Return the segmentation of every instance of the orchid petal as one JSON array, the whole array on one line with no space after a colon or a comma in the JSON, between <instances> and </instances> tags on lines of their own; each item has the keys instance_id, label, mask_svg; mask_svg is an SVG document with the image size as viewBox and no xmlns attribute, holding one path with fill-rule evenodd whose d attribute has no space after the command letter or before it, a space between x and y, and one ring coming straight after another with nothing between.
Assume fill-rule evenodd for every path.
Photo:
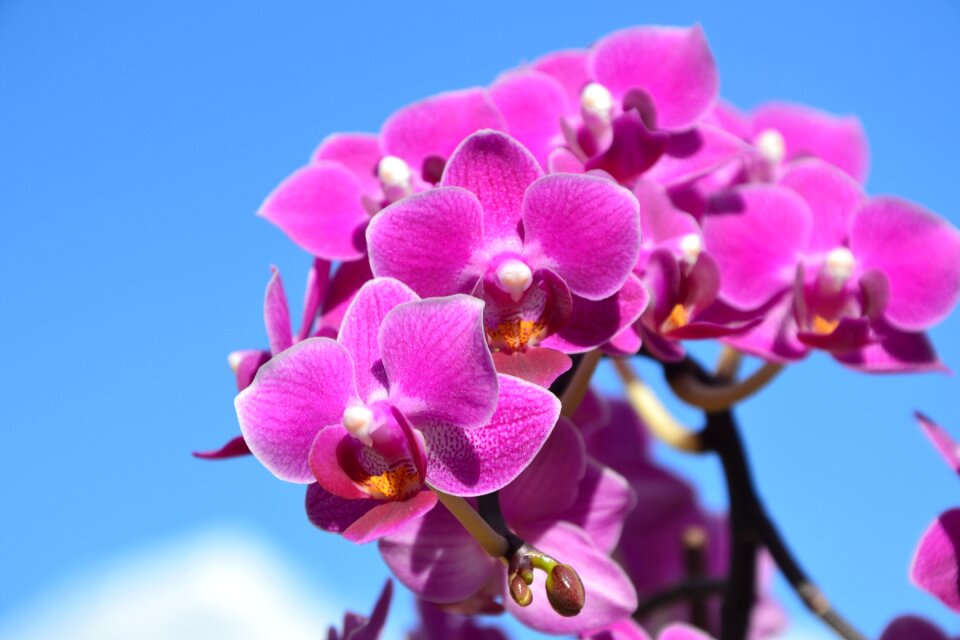
<instances>
[{"instance_id":1,"label":"orchid petal","mask_svg":"<svg viewBox=\"0 0 960 640\"><path fill-rule=\"evenodd\" d=\"M389 609L393 591L393 582L388 578L369 618L364 624L346 636L344 640L378 640L386 620Z\"/></svg>"},{"instance_id":2,"label":"orchid petal","mask_svg":"<svg viewBox=\"0 0 960 640\"><path fill-rule=\"evenodd\" d=\"M584 50L567 50L552 53L539 58L530 65L533 69L551 76L562 86L566 95L567 103L566 111L567 115L576 115L580 114L581 95L582 89L591 79L589 68L589 53Z\"/></svg>"},{"instance_id":3,"label":"orchid petal","mask_svg":"<svg viewBox=\"0 0 960 640\"><path fill-rule=\"evenodd\" d=\"M567 97L563 87L558 81L546 74L535 71L522 71L504 74L490 87L490 97L503 116L509 133L525 147L545 166L551 150L564 140L559 123L567 109Z\"/></svg>"},{"instance_id":4,"label":"orchid petal","mask_svg":"<svg viewBox=\"0 0 960 640\"><path fill-rule=\"evenodd\" d=\"M399 305L386 315L380 330L380 350L389 385L391 403L417 427L437 422L465 429L474 429L487 425L496 408L498 388L497 377L482 326L483 302L463 294L446 298L431 299Z\"/></svg>"},{"instance_id":5,"label":"orchid petal","mask_svg":"<svg viewBox=\"0 0 960 640\"><path fill-rule=\"evenodd\" d=\"M810 208L813 219L812 233L809 248L810 252L827 251L845 245L849 234L850 221L855 210L864 198L864 193L860 185L847 174L834 166L819 160L811 159L792 164L778 183L799 193Z\"/></svg>"},{"instance_id":6,"label":"orchid petal","mask_svg":"<svg viewBox=\"0 0 960 640\"><path fill-rule=\"evenodd\" d=\"M322 307L323 311L319 324L321 328L332 328L334 337L338 332L344 315L357 292L364 283L373 278L368 260L360 260L340 263L337 267L325 295Z\"/></svg>"},{"instance_id":7,"label":"orchid petal","mask_svg":"<svg viewBox=\"0 0 960 640\"><path fill-rule=\"evenodd\" d=\"M195 457L203 459L225 459L244 456L251 454L250 450L242 436L236 436L229 441L217 450L213 450L193 453Z\"/></svg>"},{"instance_id":8,"label":"orchid petal","mask_svg":"<svg viewBox=\"0 0 960 640\"><path fill-rule=\"evenodd\" d=\"M593 49L592 66L596 80L621 99L631 90L640 89L649 94L656 106L658 127L666 129L682 129L696 121L716 100L719 87L718 72L702 28L697 25L688 28L666 27L637 27L616 32L601 39Z\"/></svg>"},{"instance_id":9,"label":"orchid petal","mask_svg":"<svg viewBox=\"0 0 960 640\"><path fill-rule=\"evenodd\" d=\"M330 262L319 258L315 258L307 277L301 323L297 336L297 342L310 336L324 298L327 294L331 283L330 278Z\"/></svg>"},{"instance_id":10,"label":"orchid petal","mask_svg":"<svg viewBox=\"0 0 960 640\"><path fill-rule=\"evenodd\" d=\"M619 541L627 514L637 505L636 496L625 478L611 469L590 460L585 474L580 483L576 501L567 509L558 515L557 519L573 523L583 529L590 537L599 550L605 553L612 553Z\"/></svg>"},{"instance_id":11,"label":"orchid petal","mask_svg":"<svg viewBox=\"0 0 960 640\"><path fill-rule=\"evenodd\" d=\"M940 515L923 536L917 549L910 572L911 578L917 585L942 601L946 606L955 611L960 611L960 544L960 509L951 509Z\"/></svg>"},{"instance_id":12,"label":"orchid petal","mask_svg":"<svg viewBox=\"0 0 960 640\"><path fill-rule=\"evenodd\" d=\"M242 350L230 353L228 357L228 362L234 372L238 391L241 391L251 384L259 368L271 358L271 353L266 350Z\"/></svg>"},{"instance_id":13,"label":"orchid petal","mask_svg":"<svg viewBox=\"0 0 960 640\"><path fill-rule=\"evenodd\" d=\"M687 131L672 134L659 161L645 174L645 178L667 186L678 185L692 181L746 154L749 148L741 139L718 128L707 125L701 125Z\"/></svg>"},{"instance_id":14,"label":"orchid petal","mask_svg":"<svg viewBox=\"0 0 960 640\"><path fill-rule=\"evenodd\" d=\"M701 233L699 225L691 215L674 207L664 187L656 183L641 178L634 186L633 191L638 200L640 208L641 232L642 242L645 247L651 247L692 234L700 237Z\"/></svg>"},{"instance_id":15,"label":"orchid petal","mask_svg":"<svg viewBox=\"0 0 960 640\"><path fill-rule=\"evenodd\" d=\"M314 338L303 341L279 354L262 366L252 384L237 396L235 403L242 433L253 454L278 478L292 482L306 483L314 481L308 460L311 444L321 427L340 422L344 408L357 397L353 362L345 348L330 339Z\"/></svg>"},{"instance_id":16,"label":"orchid petal","mask_svg":"<svg viewBox=\"0 0 960 640\"><path fill-rule=\"evenodd\" d=\"M563 278L574 294L593 300L600 300L614 294L624 285L639 255L639 215L637 201L630 192L604 179L593 176L556 174L541 178L528 189L523 202L524 248L541 267L550 268Z\"/></svg>"},{"instance_id":17,"label":"orchid petal","mask_svg":"<svg viewBox=\"0 0 960 640\"><path fill-rule=\"evenodd\" d=\"M275 267L271 268L272 275L266 290L264 304L264 318L271 354L275 355L290 347L293 343L291 323L288 304L279 270Z\"/></svg>"},{"instance_id":18,"label":"orchid petal","mask_svg":"<svg viewBox=\"0 0 960 640\"><path fill-rule=\"evenodd\" d=\"M509 375L523 379L545 388L549 388L557 378L572 367L572 361L568 355L553 349L537 347L529 347L522 352L507 353L499 351L492 353L494 363L498 373Z\"/></svg>"},{"instance_id":19,"label":"orchid petal","mask_svg":"<svg viewBox=\"0 0 960 640\"><path fill-rule=\"evenodd\" d=\"M926 333L903 332L874 321L873 328L878 335L878 341L861 349L844 353L832 353L833 357L843 364L857 370L873 373L944 372L949 370L938 357Z\"/></svg>"},{"instance_id":20,"label":"orchid petal","mask_svg":"<svg viewBox=\"0 0 960 640\"><path fill-rule=\"evenodd\" d=\"M960 474L960 449L957 444L943 428L922 414L918 412L915 415L922 429L928 438L947 463L956 473Z\"/></svg>"},{"instance_id":21,"label":"orchid petal","mask_svg":"<svg viewBox=\"0 0 960 640\"><path fill-rule=\"evenodd\" d=\"M622 288L612 296L598 301L590 300L574 295L571 319L554 334L544 339L540 345L569 353L581 353L597 347L615 336L638 320L649 302L649 294L646 288L632 272Z\"/></svg>"},{"instance_id":22,"label":"orchid petal","mask_svg":"<svg viewBox=\"0 0 960 640\"><path fill-rule=\"evenodd\" d=\"M701 630L685 624L676 623L678 624L672 624L661 631L657 640L713 640L712 636L707 634Z\"/></svg>"},{"instance_id":23,"label":"orchid petal","mask_svg":"<svg viewBox=\"0 0 960 640\"><path fill-rule=\"evenodd\" d=\"M258 213L280 227L294 242L315 255L330 260L355 260L363 257L365 252L363 230L369 218L361 202L361 185L352 173L337 163L324 161L300 169L283 181L265 200Z\"/></svg>"},{"instance_id":24,"label":"orchid petal","mask_svg":"<svg viewBox=\"0 0 960 640\"><path fill-rule=\"evenodd\" d=\"M525 148L508 135L494 131L481 131L470 136L459 145L447 164L441 182L443 187L463 187L477 196L483 208L483 232L486 239L515 239L518 246L520 241L521 206L526 189L543 174L537 161Z\"/></svg>"},{"instance_id":25,"label":"orchid petal","mask_svg":"<svg viewBox=\"0 0 960 640\"><path fill-rule=\"evenodd\" d=\"M499 375L499 394L496 410L487 425L477 429L456 429L446 425L426 426L422 428L427 450L427 481L439 490L455 495L475 496L502 489L523 471L541 448L553 429L559 416L560 404L556 396L538 385L510 376Z\"/></svg>"},{"instance_id":26,"label":"orchid petal","mask_svg":"<svg viewBox=\"0 0 960 640\"><path fill-rule=\"evenodd\" d=\"M433 509L437 502L436 494L428 490L423 490L407 500L382 502L371 509L350 525L342 534L344 538L358 544L364 544L391 534L402 528L406 523L420 518Z\"/></svg>"},{"instance_id":27,"label":"orchid petal","mask_svg":"<svg viewBox=\"0 0 960 640\"><path fill-rule=\"evenodd\" d=\"M308 518L313 525L325 531L340 534L373 508L383 502L369 498L353 499L346 499L327 491L318 484L314 483L307 486L305 506Z\"/></svg>"},{"instance_id":28,"label":"orchid petal","mask_svg":"<svg viewBox=\"0 0 960 640\"><path fill-rule=\"evenodd\" d=\"M362 491L348 475L339 461L338 450L344 442L351 443L356 439L339 423L329 425L321 429L313 441L308 456L308 460L313 476L317 484L327 492L344 499L353 500L359 500L369 498L369 494Z\"/></svg>"},{"instance_id":29,"label":"orchid petal","mask_svg":"<svg viewBox=\"0 0 960 640\"><path fill-rule=\"evenodd\" d=\"M785 291L754 312L744 313L727 307L719 303L712 305L698 320L723 325L738 323L753 323L757 317L763 318L761 322L742 333L724 338L723 342L737 349L772 362L786 363L799 360L805 357L809 350L797 337L798 331L794 307L795 300L792 291Z\"/></svg>"},{"instance_id":30,"label":"orchid petal","mask_svg":"<svg viewBox=\"0 0 960 640\"><path fill-rule=\"evenodd\" d=\"M358 180L364 194L372 195L380 192L381 186L376 175L376 169L380 160L384 156L377 134L359 133L336 133L325 138L313 154L313 162L333 161L339 163L351 172Z\"/></svg>"},{"instance_id":31,"label":"orchid petal","mask_svg":"<svg viewBox=\"0 0 960 640\"><path fill-rule=\"evenodd\" d=\"M473 262L475 252L483 246L483 209L475 195L464 189L453 187L441 187L402 199L386 208L373 218L367 230L371 268L374 275L392 277L402 281L423 297L439 296L471 292L480 274L480 270Z\"/></svg>"},{"instance_id":32,"label":"orchid petal","mask_svg":"<svg viewBox=\"0 0 960 640\"><path fill-rule=\"evenodd\" d=\"M879 640L949 640L948 636L932 623L916 616L904 615L893 620L884 630Z\"/></svg>"}]
</instances>

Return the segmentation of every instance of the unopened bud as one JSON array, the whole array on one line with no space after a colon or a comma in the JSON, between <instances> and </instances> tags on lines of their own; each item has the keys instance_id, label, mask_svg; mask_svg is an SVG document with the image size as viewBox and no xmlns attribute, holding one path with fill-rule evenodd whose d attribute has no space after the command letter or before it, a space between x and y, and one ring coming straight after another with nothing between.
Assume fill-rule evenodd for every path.
<instances>
[{"instance_id":1,"label":"unopened bud","mask_svg":"<svg viewBox=\"0 0 960 640\"><path fill-rule=\"evenodd\" d=\"M520 607L525 607L531 604L532 600L532 593L528 585L520 575L514 575L509 582L509 590L512 598Z\"/></svg>"},{"instance_id":2,"label":"unopened bud","mask_svg":"<svg viewBox=\"0 0 960 640\"><path fill-rule=\"evenodd\" d=\"M585 603L585 589L576 571L567 564L556 564L549 573L545 584L548 599L553 609L559 614L566 617L571 617L579 614Z\"/></svg>"}]
</instances>

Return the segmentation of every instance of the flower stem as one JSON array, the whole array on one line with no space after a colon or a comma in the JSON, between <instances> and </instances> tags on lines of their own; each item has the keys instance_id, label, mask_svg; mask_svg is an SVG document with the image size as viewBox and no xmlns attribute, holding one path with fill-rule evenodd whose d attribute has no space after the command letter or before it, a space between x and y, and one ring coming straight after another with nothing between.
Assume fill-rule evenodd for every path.
<instances>
[{"instance_id":1,"label":"flower stem","mask_svg":"<svg viewBox=\"0 0 960 640\"><path fill-rule=\"evenodd\" d=\"M629 403L654 436L675 449L690 452L702 452L703 448L696 433L684 426L675 419L652 391L637 375L626 358L617 358L613 360L615 368L626 387L626 396Z\"/></svg>"},{"instance_id":2,"label":"flower stem","mask_svg":"<svg viewBox=\"0 0 960 640\"><path fill-rule=\"evenodd\" d=\"M561 416L570 418L575 414L585 396L593 375L602 356L600 350L594 350L585 354L580 361L572 378L560 397L561 403Z\"/></svg>"},{"instance_id":3,"label":"flower stem","mask_svg":"<svg viewBox=\"0 0 960 640\"><path fill-rule=\"evenodd\" d=\"M782 364L768 362L741 382L719 385L709 385L702 382L694 375L688 373L668 378L668 382L676 395L685 402L708 412L719 412L727 410L739 402L751 396L767 385L784 367Z\"/></svg>"},{"instance_id":4,"label":"flower stem","mask_svg":"<svg viewBox=\"0 0 960 640\"><path fill-rule=\"evenodd\" d=\"M504 558L509 554L510 546L506 538L494 530L472 507L464 498L451 495L431 487L440 501L463 526L466 530L478 543L489 556L496 558Z\"/></svg>"},{"instance_id":5,"label":"flower stem","mask_svg":"<svg viewBox=\"0 0 960 640\"><path fill-rule=\"evenodd\" d=\"M731 347L724 345L715 367L714 376L718 379L724 381L731 381L735 379L739 370L742 360L742 356L741 352Z\"/></svg>"}]
</instances>

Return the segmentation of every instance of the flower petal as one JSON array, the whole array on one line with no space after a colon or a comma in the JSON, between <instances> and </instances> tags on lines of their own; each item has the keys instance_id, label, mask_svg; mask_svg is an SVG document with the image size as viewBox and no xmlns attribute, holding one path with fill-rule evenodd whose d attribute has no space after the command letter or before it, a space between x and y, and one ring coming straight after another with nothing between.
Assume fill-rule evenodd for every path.
<instances>
[{"instance_id":1,"label":"flower petal","mask_svg":"<svg viewBox=\"0 0 960 640\"><path fill-rule=\"evenodd\" d=\"M363 283L373 278L368 260L364 259L351 262L343 262L338 265L325 295L322 307L323 311L320 321L320 328L331 328L334 336L338 333L344 315L350 303Z\"/></svg>"},{"instance_id":2,"label":"flower petal","mask_svg":"<svg viewBox=\"0 0 960 640\"><path fill-rule=\"evenodd\" d=\"M749 148L744 142L735 136L718 128L707 125L701 125L687 131L671 134L663 155L655 165L645 174L645 178L666 186L678 185L692 181L746 154Z\"/></svg>"},{"instance_id":3,"label":"flower petal","mask_svg":"<svg viewBox=\"0 0 960 640\"><path fill-rule=\"evenodd\" d=\"M194 452L193 455L198 458L205 459L224 459L249 455L251 454L250 450L242 436L236 436L229 441L219 449L215 450L199 452Z\"/></svg>"},{"instance_id":4,"label":"flower petal","mask_svg":"<svg viewBox=\"0 0 960 640\"><path fill-rule=\"evenodd\" d=\"M612 139L609 146L600 153L590 158L585 164L586 170L601 170L613 177L617 182L628 184L652 167L660 160L669 145L670 136L662 131L650 130L643 120L639 112L635 110L630 110L614 118L612 125ZM595 151L588 151L591 155Z\"/></svg>"},{"instance_id":5,"label":"flower petal","mask_svg":"<svg viewBox=\"0 0 960 640\"><path fill-rule=\"evenodd\" d=\"M475 496L499 490L516 478L530 463L549 436L559 416L560 404L556 396L540 386L514 377L500 374L499 378L499 396L495 412L487 425L477 429L459 429L446 425L430 425L421 428L426 443L427 455L427 482L438 489L454 495Z\"/></svg>"},{"instance_id":6,"label":"flower petal","mask_svg":"<svg viewBox=\"0 0 960 640\"><path fill-rule=\"evenodd\" d=\"M579 115L582 88L591 80L589 68L589 53L585 50L566 50L552 53L539 58L531 64L532 68L550 76L559 82L564 89L567 100L566 115Z\"/></svg>"},{"instance_id":7,"label":"flower petal","mask_svg":"<svg viewBox=\"0 0 960 640\"><path fill-rule=\"evenodd\" d=\"M685 624L678 623L672 624L661 631L658 640L713 640L712 637L699 629Z\"/></svg>"},{"instance_id":8,"label":"flower petal","mask_svg":"<svg viewBox=\"0 0 960 640\"><path fill-rule=\"evenodd\" d=\"M378 640L386 620L389 609L393 591L393 582L388 578L369 618L363 625L352 632L343 640Z\"/></svg>"},{"instance_id":9,"label":"flower petal","mask_svg":"<svg viewBox=\"0 0 960 640\"><path fill-rule=\"evenodd\" d=\"M508 135L494 131L480 131L464 140L447 163L440 185L447 187L463 187L477 196L483 208L483 232L486 239L515 239L519 246L519 228L521 221L521 205L528 186L544 174L537 161L528 150Z\"/></svg>"},{"instance_id":10,"label":"flower petal","mask_svg":"<svg viewBox=\"0 0 960 640\"><path fill-rule=\"evenodd\" d=\"M288 304L279 270L275 267L271 267L272 276L268 283L265 295L264 306L264 318L271 354L275 355L290 347L293 343L291 323Z\"/></svg>"},{"instance_id":11,"label":"flower petal","mask_svg":"<svg viewBox=\"0 0 960 640\"><path fill-rule=\"evenodd\" d=\"M416 494L408 500L380 502L348 527L342 534L344 538L358 544L364 544L378 539L395 532L412 520L417 520L434 508L437 502L436 494L427 489Z\"/></svg>"},{"instance_id":12,"label":"flower petal","mask_svg":"<svg viewBox=\"0 0 960 640\"><path fill-rule=\"evenodd\" d=\"M364 194L371 195L380 193L381 187L376 171L379 161L384 156L377 134L361 133L336 133L325 138L314 153L313 162L332 161L341 164L357 178Z\"/></svg>"},{"instance_id":13,"label":"flower petal","mask_svg":"<svg viewBox=\"0 0 960 640\"><path fill-rule=\"evenodd\" d=\"M960 232L946 221L913 203L889 197L871 199L853 214L850 238L850 248L861 270L879 269L887 276L890 287L890 296L885 316L890 323L902 330L917 331L925 329L943 320L960 298Z\"/></svg>"},{"instance_id":14,"label":"flower petal","mask_svg":"<svg viewBox=\"0 0 960 640\"><path fill-rule=\"evenodd\" d=\"M558 81L546 74L531 70L503 74L490 88L490 97L503 116L510 135L522 144L545 168L551 150L563 143L563 134L559 123L567 109L567 97L563 87Z\"/></svg>"},{"instance_id":15,"label":"flower petal","mask_svg":"<svg viewBox=\"0 0 960 640\"><path fill-rule=\"evenodd\" d=\"M483 209L475 195L465 189L449 187L441 187L405 198L387 207L374 217L367 230L371 269L375 276L396 278L409 286L421 296L428 297L471 292L481 272L474 262L474 253L483 246Z\"/></svg>"},{"instance_id":16,"label":"flower petal","mask_svg":"<svg viewBox=\"0 0 960 640\"><path fill-rule=\"evenodd\" d=\"M313 525L325 531L340 534L361 517L382 502L377 500L367 498L355 499L346 499L327 491L318 484L314 483L307 486L305 506L308 518Z\"/></svg>"},{"instance_id":17,"label":"flower petal","mask_svg":"<svg viewBox=\"0 0 960 640\"><path fill-rule=\"evenodd\" d=\"M347 500L357 500L369 498L369 494L360 490L357 485L347 474L339 460L338 451L343 444L354 444L354 439L340 423L329 425L321 429L312 442L308 459L313 476L317 484L327 492Z\"/></svg>"},{"instance_id":18,"label":"flower petal","mask_svg":"<svg viewBox=\"0 0 960 640\"><path fill-rule=\"evenodd\" d=\"M626 516L636 506L637 498L626 479L616 472L591 460L580 483L577 498L573 505L558 515L557 519L573 523L581 528L588 534L600 551L608 554L613 552L621 536Z\"/></svg>"},{"instance_id":19,"label":"flower petal","mask_svg":"<svg viewBox=\"0 0 960 640\"><path fill-rule=\"evenodd\" d=\"M312 442L322 426L340 423L343 410L351 400L357 399L353 363L348 352L333 340L314 338L299 343L279 354L262 366L252 384L237 396L235 403L242 434L253 454L278 478L292 482L306 483L313 481L308 458Z\"/></svg>"},{"instance_id":20,"label":"flower petal","mask_svg":"<svg viewBox=\"0 0 960 640\"><path fill-rule=\"evenodd\" d=\"M510 598L505 599L506 608L523 624L539 631L552 634L572 634L599 628L631 615L637 606L636 593L627 576L618 565L594 546L585 532L572 524L561 522L549 527L525 529L518 532L523 538L544 552L575 569L583 582L586 595L585 605L579 614L573 617L562 617L551 608L546 597L543 572L534 571L534 580L529 589L535 594L531 605L521 608Z\"/></svg>"},{"instance_id":21,"label":"flower petal","mask_svg":"<svg viewBox=\"0 0 960 640\"><path fill-rule=\"evenodd\" d=\"M235 375L237 387L237 391L241 391L251 384L259 368L271 358L271 353L266 350L243 350L231 352L228 357L228 362Z\"/></svg>"},{"instance_id":22,"label":"flower petal","mask_svg":"<svg viewBox=\"0 0 960 640\"><path fill-rule=\"evenodd\" d=\"M605 179L596 176L559 174L543 177L528 188L523 202L524 252L540 263L535 266L551 269L564 279L574 294L593 300L600 300L614 294L624 285L639 255L639 213L636 198L628 191Z\"/></svg>"},{"instance_id":23,"label":"flower petal","mask_svg":"<svg viewBox=\"0 0 960 640\"><path fill-rule=\"evenodd\" d=\"M904 615L893 620L883 631L880 640L949 640L947 635L930 622L916 616Z\"/></svg>"},{"instance_id":24,"label":"flower petal","mask_svg":"<svg viewBox=\"0 0 960 640\"><path fill-rule=\"evenodd\" d=\"M715 200L703 224L706 248L720 265L722 283L721 298L738 309L746 310L755 309L768 302L781 291L792 287L797 265L811 235L812 217L809 208L799 195L788 189L774 186L756 185L741 188Z\"/></svg>"},{"instance_id":25,"label":"flower petal","mask_svg":"<svg viewBox=\"0 0 960 640\"><path fill-rule=\"evenodd\" d=\"M652 640L643 628L635 621L629 617L605 626L603 628L592 631L587 635L581 634L579 637L583 640Z\"/></svg>"},{"instance_id":26,"label":"flower petal","mask_svg":"<svg viewBox=\"0 0 960 640\"><path fill-rule=\"evenodd\" d=\"M511 523L532 523L556 516L572 506L577 498L580 482L586 472L587 459L582 436L568 419L560 419L544 446L518 477L500 492L501 504L505 519Z\"/></svg>"},{"instance_id":27,"label":"flower petal","mask_svg":"<svg viewBox=\"0 0 960 640\"><path fill-rule=\"evenodd\" d=\"M638 200L641 214L641 236L644 247L652 249L660 244L676 241L685 236L693 234L699 236L701 235L700 227L693 216L674 207L664 187L656 183L642 178L634 186L633 191Z\"/></svg>"},{"instance_id":28,"label":"flower petal","mask_svg":"<svg viewBox=\"0 0 960 640\"><path fill-rule=\"evenodd\" d=\"M869 153L866 135L858 119L853 116L837 116L802 105L783 103L771 103L755 109L752 118L753 135L757 136L765 130L774 130L780 133L785 142L786 160L813 156L820 158L840 168L856 180L862 183L866 178L869 162Z\"/></svg>"},{"instance_id":29,"label":"flower petal","mask_svg":"<svg viewBox=\"0 0 960 640\"><path fill-rule=\"evenodd\" d=\"M666 27L637 27L616 32L601 39L594 48L591 62L596 81L608 88L615 97L622 99L631 89L641 89L651 96L656 106L658 127L666 129L681 129L695 122L716 100L719 87L718 72L702 28L696 25L688 28Z\"/></svg>"},{"instance_id":30,"label":"flower petal","mask_svg":"<svg viewBox=\"0 0 960 640\"><path fill-rule=\"evenodd\" d=\"M792 189L801 195L810 208L813 218L812 233L809 248L811 252L827 251L846 245L850 230L850 221L855 210L865 197L861 186L847 174L830 164L816 159L809 159L793 163L778 183Z\"/></svg>"},{"instance_id":31,"label":"flower petal","mask_svg":"<svg viewBox=\"0 0 960 640\"><path fill-rule=\"evenodd\" d=\"M294 242L315 255L330 260L355 260L363 257L365 251L363 231L369 217L361 202L361 185L350 171L337 163L324 161L300 169L285 180L266 198L258 213L280 227Z\"/></svg>"},{"instance_id":32,"label":"flower petal","mask_svg":"<svg viewBox=\"0 0 960 640\"><path fill-rule=\"evenodd\" d=\"M391 403L417 427L437 422L467 429L482 427L488 423L497 405L498 389L497 376L482 327L483 302L465 294L443 298L435 298L399 305L387 314L381 326L379 342L381 355L388 379Z\"/></svg>"},{"instance_id":33,"label":"flower petal","mask_svg":"<svg viewBox=\"0 0 960 640\"><path fill-rule=\"evenodd\" d=\"M408 287L399 281L389 278L378 278L364 284L355 296L346 313L337 339L350 353L355 364L357 387L360 398L366 403L387 397L386 376L380 354L379 337L380 327L386 314L400 304L418 300L418 296Z\"/></svg>"},{"instance_id":34,"label":"flower petal","mask_svg":"<svg viewBox=\"0 0 960 640\"><path fill-rule=\"evenodd\" d=\"M443 93L412 104L394 113L383 125L381 138L384 150L387 154L397 156L408 162L415 171L420 172L425 159L430 156L438 156L446 161L464 138L481 129L505 129L502 118L484 90L479 87Z\"/></svg>"},{"instance_id":35,"label":"flower petal","mask_svg":"<svg viewBox=\"0 0 960 640\"><path fill-rule=\"evenodd\" d=\"M917 412L915 415L922 429L928 438L947 463L956 473L960 474L960 449L957 444L953 439L942 427L931 420L921 413Z\"/></svg>"},{"instance_id":36,"label":"flower petal","mask_svg":"<svg viewBox=\"0 0 960 640\"><path fill-rule=\"evenodd\" d=\"M759 316L763 320L743 333L726 337L723 342L737 349L772 362L784 363L800 360L808 354L808 348L797 339L798 329L794 308L794 297L792 291L785 291L754 312L743 313L716 302L697 321L721 325L754 323Z\"/></svg>"},{"instance_id":37,"label":"flower petal","mask_svg":"<svg viewBox=\"0 0 960 640\"><path fill-rule=\"evenodd\" d=\"M911 578L917 585L942 601L946 606L955 611L960 611L960 544L960 509L951 509L940 515L923 536L917 549L910 572Z\"/></svg>"},{"instance_id":38,"label":"flower petal","mask_svg":"<svg viewBox=\"0 0 960 640\"><path fill-rule=\"evenodd\" d=\"M937 355L926 333L903 332L885 325L881 322L873 322L873 329L879 336L879 341L858 350L842 353L832 353L833 357L843 364L857 370L873 373L940 372L949 371Z\"/></svg>"},{"instance_id":39,"label":"flower petal","mask_svg":"<svg viewBox=\"0 0 960 640\"><path fill-rule=\"evenodd\" d=\"M327 294L330 284L330 276L331 262L319 258L315 258L307 277L303 305L303 310L300 328L297 335L297 341L310 337L324 298Z\"/></svg>"},{"instance_id":40,"label":"flower petal","mask_svg":"<svg viewBox=\"0 0 960 640\"><path fill-rule=\"evenodd\" d=\"M385 562L391 571L402 583L419 597L434 603L449 603L458 602L472 596L485 585L498 566L498 560L489 557L446 508L435 508L420 519L409 522L379 542L379 550Z\"/></svg>"},{"instance_id":41,"label":"flower petal","mask_svg":"<svg viewBox=\"0 0 960 640\"><path fill-rule=\"evenodd\" d=\"M528 347L526 351L510 353L499 351L492 353L495 366L498 373L509 375L523 379L545 388L549 388L558 377L570 369L573 361L565 354L559 351L547 348L535 347Z\"/></svg>"}]
</instances>

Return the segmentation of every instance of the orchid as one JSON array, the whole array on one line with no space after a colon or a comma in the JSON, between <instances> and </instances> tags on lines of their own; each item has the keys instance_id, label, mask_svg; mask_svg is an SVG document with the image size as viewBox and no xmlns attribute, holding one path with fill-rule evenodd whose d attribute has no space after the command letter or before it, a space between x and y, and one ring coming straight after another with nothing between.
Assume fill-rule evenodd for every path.
<instances>
[{"instance_id":1,"label":"orchid","mask_svg":"<svg viewBox=\"0 0 960 640\"><path fill-rule=\"evenodd\" d=\"M380 636L389 609L393 591L393 581L387 580L369 618L349 612L345 613L341 633L332 627L328 631L328 640L377 640Z\"/></svg>"},{"instance_id":2,"label":"orchid","mask_svg":"<svg viewBox=\"0 0 960 640\"><path fill-rule=\"evenodd\" d=\"M547 372L533 378L547 384L569 367L569 361L554 352L577 353L596 348L637 319L647 302L646 291L630 273L639 252L639 220L637 203L628 191L600 177L575 175L543 175L535 159L517 142L500 132L481 132L468 137L449 160L439 187L389 206L374 219L367 232L373 275L396 277L425 297L469 292L484 300L484 325L491 348L515 359L497 359L498 366L509 372L538 367ZM533 361L535 365L516 364L517 359ZM411 232L418 240L409 242Z\"/></svg>"}]
</instances>

